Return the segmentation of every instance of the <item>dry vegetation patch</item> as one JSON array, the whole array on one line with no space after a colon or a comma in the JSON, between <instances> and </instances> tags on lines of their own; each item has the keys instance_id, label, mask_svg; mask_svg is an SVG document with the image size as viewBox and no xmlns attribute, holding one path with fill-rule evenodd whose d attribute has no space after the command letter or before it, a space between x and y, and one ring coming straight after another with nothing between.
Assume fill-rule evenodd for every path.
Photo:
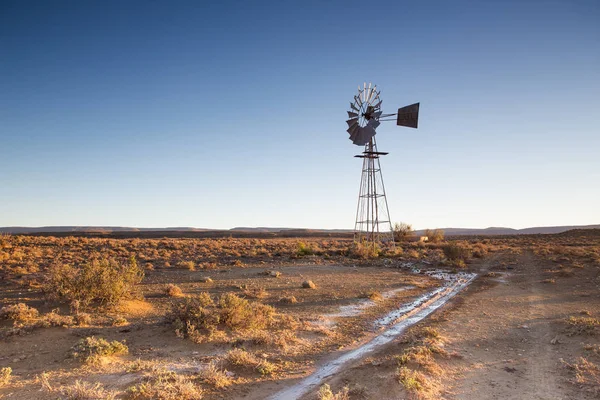
<instances>
[{"instance_id":1,"label":"dry vegetation patch","mask_svg":"<svg viewBox=\"0 0 600 400\"><path fill-rule=\"evenodd\" d=\"M98 338L91 336L80 340L76 345L72 347L70 353L71 357L88 364L96 364L106 357L122 355L128 353L128 348L124 343L117 341L108 342L108 341L102 338Z\"/></svg>"}]
</instances>

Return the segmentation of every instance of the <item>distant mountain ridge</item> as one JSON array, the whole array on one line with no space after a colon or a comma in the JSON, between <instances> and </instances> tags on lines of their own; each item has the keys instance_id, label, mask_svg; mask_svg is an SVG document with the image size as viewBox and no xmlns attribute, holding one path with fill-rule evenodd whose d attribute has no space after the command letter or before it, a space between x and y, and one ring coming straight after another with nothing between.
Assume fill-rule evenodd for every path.
<instances>
[{"instance_id":1,"label":"distant mountain ridge","mask_svg":"<svg viewBox=\"0 0 600 400\"><path fill-rule=\"evenodd\" d=\"M225 233L229 232L248 233L284 233L289 236L293 234L320 233L349 233L353 230L335 229L315 229L293 228L263 227L237 227L230 229L216 229L185 227L147 228L141 228L114 226L61 226L27 227L12 226L14 227L0 227L0 233L11 234L49 234L56 233L67 234L71 232L78 234L86 233L95 234L102 234L146 232L184 233L189 232L218 232ZM535 227L520 229L501 227L491 227L483 229L473 228L441 228L446 236L475 235L505 235L528 234L553 234L560 233L575 229L600 229L600 224L595 225L567 226ZM416 230L415 235L423 235L426 230Z\"/></svg>"}]
</instances>

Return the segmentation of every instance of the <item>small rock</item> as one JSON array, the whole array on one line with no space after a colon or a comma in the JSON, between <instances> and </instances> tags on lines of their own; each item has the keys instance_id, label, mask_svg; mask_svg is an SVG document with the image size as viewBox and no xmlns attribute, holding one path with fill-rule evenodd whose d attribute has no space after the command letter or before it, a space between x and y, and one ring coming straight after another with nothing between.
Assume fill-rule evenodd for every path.
<instances>
[{"instance_id":1,"label":"small rock","mask_svg":"<svg viewBox=\"0 0 600 400\"><path fill-rule=\"evenodd\" d=\"M549 342L553 345L560 344L560 343L558 339L558 335L556 336Z\"/></svg>"},{"instance_id":2,"label":"small rock","mask_svg":"<svg viewBox=\"0 0 600 400\"><path fill-rule=\"evenodd\" d=\"M207 283L211 283L214 281L209 277L204 277L200 279L200 282Z\"/></svg>"},{"instance_id":3,"label":"small rock","mask_svg":"<svg viewBox=\"0 0 600 400\"><path fill-rule=\"evenodd\" d=\"M309 280L302 282L302 287L305 288L316 289L316 285L310 280Z\"/></svg>"}]
</instances>

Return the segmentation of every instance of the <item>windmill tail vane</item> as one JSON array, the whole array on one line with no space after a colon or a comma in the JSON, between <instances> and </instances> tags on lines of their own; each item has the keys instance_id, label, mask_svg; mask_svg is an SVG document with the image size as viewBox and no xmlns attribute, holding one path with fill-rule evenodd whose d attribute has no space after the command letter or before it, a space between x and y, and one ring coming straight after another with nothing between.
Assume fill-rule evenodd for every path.
<instances>
[{"instance_id":1,"label":"windmill tail vane","mask_svg":"<svg viewBox=\"0 0 600 400\"><path fill-rule=\"evenodd\" d=\"M354 157L363 158L363 162L354 232L355 241L368 242L374 244L381 242L395 242L379 157L389 153L378 151L375 137L377 128L381 122L395 120L398 126L417 128L420 103L416 103L398 109L397 113L389 114L384 114L381 109L382 101L376 85L365 84L358 87L358 93L350 103L350 108L347 112L349 118L346 122L348 126L349 139L356 145L364 147L364 152Z\"/></svg>"}]
</instances>

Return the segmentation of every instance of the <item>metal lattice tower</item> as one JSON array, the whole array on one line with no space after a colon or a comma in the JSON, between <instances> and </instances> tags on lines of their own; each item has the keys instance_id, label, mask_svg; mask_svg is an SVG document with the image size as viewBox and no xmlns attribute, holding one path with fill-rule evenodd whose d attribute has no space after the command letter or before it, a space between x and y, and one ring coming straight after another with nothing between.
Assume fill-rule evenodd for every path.
<instances>
[{"instance_id":1,"label":"metal lattice tower","mask_svg":"<svg viewBox=\"0 0 600 400\"><path fill-rule=\"evenodd\" d=\"M375 138L376 130L382 121L389 121L396 120L397 125L412 128L418 128L419 103L399 108L397 113L384 115L381 109L382 101L380 96L381 92L374 86L365 82L363 86L359 85L357 94L350 103L350 108L347 112L349 118L346 122L348 126L349 139L356 145L365 147L363 153L354 157L363 158L363 163L355 226L355 240L362 242L364 241L375 244L379 242L389 242L394 243L393 231L388 207L379 158L389 153L378 152Z\"/></svg>"},{"instance_id":2,"label":"metal lattice tower","mask_svg":"<svg viewBox=\"0 0 600 400\"><path fill-rule=\"evenodd\" d=\"M363 159L363 163L355 226L355 240L361 242L365 241L374 243L381 242L394 242L392 227L379 158L383 155L387 155L389 153L378 152L375 137L372 137L366 145L362 154L354 156Z\"/></svg>"}]
</instances>

